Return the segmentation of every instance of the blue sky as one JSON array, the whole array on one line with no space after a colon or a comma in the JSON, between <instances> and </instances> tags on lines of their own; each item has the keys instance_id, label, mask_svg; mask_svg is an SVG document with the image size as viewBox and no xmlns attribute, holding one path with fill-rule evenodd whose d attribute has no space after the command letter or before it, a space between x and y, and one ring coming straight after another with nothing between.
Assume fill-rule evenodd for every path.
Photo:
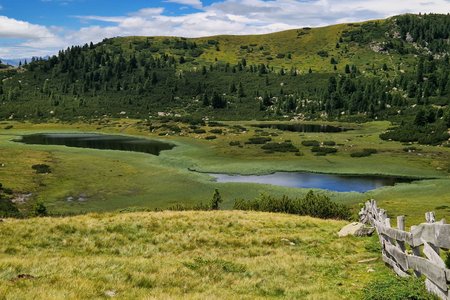
<instances>
[{"instance_id":1,"label":"blue sky","mask_svg":"<svg viewBox=\"0 0 450 300\"><path fill-rule=\"evenodd\" d=\"M222 34L257 34L307 26L320 26L337 23L359 21L386 17L407 12L416 13L446 13L450 12L450 0L0 0L0 58L17 58L49 55L73 44L83 44L91 41L98 42L107 37L134 35L171 35L193 37Z\"/></svg>"}]
</instances>

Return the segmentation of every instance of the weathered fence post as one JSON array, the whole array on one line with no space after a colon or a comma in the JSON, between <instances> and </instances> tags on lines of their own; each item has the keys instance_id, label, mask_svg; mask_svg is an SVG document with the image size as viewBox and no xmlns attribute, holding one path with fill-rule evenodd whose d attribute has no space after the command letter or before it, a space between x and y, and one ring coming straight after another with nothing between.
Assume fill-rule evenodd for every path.
<instances>
[{"instance_id":1,"label":"weathered fence post","mask_svg":"<svg viewBox=\"0 0 450 300\"><path fill-rule=\"evenodd\" d=\"M446 224L445 220L436 223L436 218L434 212L427 212L425 215L426 222L416 226L412 226L410 232L405 231L405 216L397 216L397 228L392 228L391 223L386 211L377 207L376 201L372 199L366 203L359 213L361 222L369 223L376 228L382 248L382 257L384 262L392 267L399 276L405 277L410 275L412 270L416 276L426 276L425 285L428 291L436 295L443 300L450 300L450 271L443 260L440 256L440 248L450 250L450 225ZM407 243L411 248L413 254L409 254L407 250ZM423 254L420 247L423 246Z\"/></svg>"}]
</instances>

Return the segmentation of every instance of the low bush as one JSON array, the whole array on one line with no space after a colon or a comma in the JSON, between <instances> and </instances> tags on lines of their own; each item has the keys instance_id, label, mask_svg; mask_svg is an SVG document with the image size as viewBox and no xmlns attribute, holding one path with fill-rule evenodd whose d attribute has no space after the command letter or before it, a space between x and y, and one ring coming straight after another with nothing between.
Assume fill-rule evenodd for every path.
<instances>
[{"instance_id":1,"label":"low bush","mask_svg":"<svg viewBox=\"0 0 450 300\"><path fill-rule=\"evenodd\" d=\"M241 210L246 210L270 212L284 213L300 215L305 215L327 219L340 219L349 220L351 217L351 213L350 208L342 204L331 201L329 197L320 194L316 194L312 191L309 191L305 197L293 199L286 196L279 198L272 197L264 194L259 197L252 200L236 200L234 204L234 209Z\"/></svg>"},{"instance_id":2,"label":"low bush","mask_svg":"<svg viewBox=\"0 0 450 300\"><path fill-rule=\"evenodd\" d=\"M210 133L217 134L222 134L223 132L223 130L221 129L213 129L209 131Z\"/></svg>"},{"instance_id":3,"label":"low bush","mask_svg":"<svg viewBox=\"0 0 450 300\"><path fill-rule=\"evenodd\" d=\"M34 208L34 212L35 216L38 216L43 217L48 215L48 212L46 206L41 202L39 202L35 204Z\"/></svg>"},{"instance_id":4,"label":"low bush","mask_svg":"<svg viewBox=\"0 0 450 300\"><path fill-rule=\"evenodd\" d=\"M332 141L324 141L323 144L325 146L336 146L336 142Z\"/></svg>"},{"instance_id":5,"label":"low bush","mask_svg":"<svg viewBox=\"0 0 450 300\"><path fill-rule=\"evenodd\" d=\"M324 156L328 154L336 153L338 151L336 148L328 147L315 146L311 148L311 152L315 153L318 156Z\"/></svg>"},{"instance_id":6,"label":"low bush","mask_svg":"<svg viewBox=\"0 0 450 300\"><path fill-rule=\"evenodd\" d=\"M36 171L36 174L47 174L51 173L51 167L45 164L37 164L32 166L32 169Z\"/></svg>"},{"instance_id":7,"label":"low bush","mask_svg":"<svg viewBox=\"0 0 450 300\"><path fill-rule=\"evenodd\" d=\"M6 130L8 130L13 128L13 125L8 125L3 128Z\"/></svg>"},{"instance_id":8,"label":"low bush","mask_svg":"<svg viewBox=\"0 0 450 300\"><path fill-rule=\"evenodd\" d=\"M262 146L261 148L264 150L274 152L299 152L299 149L292 144L291 142L286 142L278 143L272 142L274 143L268 143Z\"/></svg>"},{"instance_id":9,"label":"low bush","mask_svg":"<svg viewBox=\"0 0 450 300\"><path fill-rule=\"evenodd\" d=\"M437 299L426 291L425 284L422 279L412 277L406 278L400 278L393 276L388 276L390 277L381 278L369 283L364 290L363 299L366 300L402 300L406 299L423 300L428 300Z\"/></svg>"},{"instance_id":10,"label":"low bush","mask_svg":"<svg viewBox=\"0 0 450 300\"><path fill-rule=\"evenodd\" d=\"M205 139L208 140L213 140L217 138L215 135L210 135L212 136L206 136Z\"/></svg>"},{"instance_id":11,"label":"low bush","mask_svg":"<svg viewBox=\"0 0 450 300\"><path fill-rule=\"evenodd\" d=\"M228 144L231 146L240 146L241 145L239 141L232 141Z\"/></svg>"},{"instance_id":12,"label":"low bush","mask_svg":"<svg viewBox=\"0 0 450 300\"><path fill-rule=\"evenodd\" d=\"M206 130L199 128L200 129L196 129L195 128L194 133L198 134L202 134L206 133Z\"/></svg>"},{"instance_id":13,"label":"low bush","mask_svg":"<svg viewBox=\"0 0 450 300\"><path fill-rule=\"evenodd\" d=\"M351 157L359 158L360 157L367 157L373 155L371 154L376 154L378 151L376 149L366 148L368 149L363 149L362 151L351 153Z\"/></svg>"},{"instance_id":14,"label":"low bush","mask_svg":"<svg viewBox=\"0 0 450 300\"><path fill-rule=\"evenodd\" d=\"M320 142L315 140L304 140L306 141L302 141L302 145L304 146L311 147L316 147L320 146Z\"/></svg>"},{"instance_id":15,"label":"low bush","mask_svg":"<svg viewBox=\"0 0 450 300\"><path fill-rule=\"evenodd\" d=\"M19 217L20 215L20 213L18 209L14 203L9 199L7 199L3 197L0 194L0 217L2 218Z\"/></svg>"},{"instance_id":16,"label":"low bush","mask_svg":"<svg viewBox=\"0 0 450 300\"><path fill-rule=\"evenodd\" d=\"M249 138L249 140L245 143L248 144L264 144L271 141L273 139L269 137L251 137L253 138Z\"/></svg>"}]
</instances>

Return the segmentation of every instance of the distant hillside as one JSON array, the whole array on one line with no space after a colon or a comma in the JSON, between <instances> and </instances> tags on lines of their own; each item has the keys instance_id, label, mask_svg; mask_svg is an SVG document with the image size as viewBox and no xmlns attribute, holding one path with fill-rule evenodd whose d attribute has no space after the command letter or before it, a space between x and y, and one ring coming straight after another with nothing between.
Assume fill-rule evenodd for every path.
<instances>
[{"instance_id":1,"label":"distant hillside","mask_svg":"<svg viewBox=\"0 0 450 300\"><path fill-rule=\"evenodd\" d=\"M0 61L1 61L5 64L12 66L17 67L21 64L24 64L26 62L31 61L31 59L1 59L0 57Z\"/></svg>"},{"instance_id":2,"label":"distant hillside","mask_svg":"<svg viewBox=\"0 0 450 300\"><path fill-rule=\"evenodd\" d=\"M384 266L379 256L379 244L376 238L351 238L339 239L336 234L345 222L278 214L231 211L212 212L178 212L99 214L61 218L40 218L25 220L5 220L0 223L0 266L0 294L12 299L20 298L35 299L84 299L116 297L120 299L168 298L175 299L263 299L279 297L294 299L362 299L365 290L376 282L381 286L377 293L398 293L398 299L403 299L404 292L412 293L412 286L401 291L405 281L396 280L394 273ZM423 289L420 283L414 291L415 299L425 299Z\"/></svg>"},{"instance_id":3,"label":"distant hillside","mask_svg":"<svg viewBox=\"0 0 450 300\"><path fill-rule=\"evenodd\" d=\"M344 24L319 28L305 28L264 35L238 36L220 36L192 39L172 37L129 37L107 39L100 43L70 48L46 60L33 60L16 74L2 74L3 82L0 94L3 104L0 117L12 117L21 119L56 117L62 119L77 117L125 116L147 118L160 112L201 117L206 115L223 119L271 118L289 117L360 120L379 119L412 119L422 109L426 115L430 109L435 121L442 117L450 100L449 53L450 15L404 15L388 19L351 24Z\"/></svg>"}]
</instances>

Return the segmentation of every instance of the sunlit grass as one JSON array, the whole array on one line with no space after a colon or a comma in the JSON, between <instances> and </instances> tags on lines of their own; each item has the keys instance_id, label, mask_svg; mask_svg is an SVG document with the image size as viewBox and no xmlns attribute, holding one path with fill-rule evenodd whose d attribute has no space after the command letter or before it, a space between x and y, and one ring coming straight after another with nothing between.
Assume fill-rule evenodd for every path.
<instances>
[{"instance_id":1,"label":"sunlit grass","mask_svg":"<svg viewBox=\"0 0 450 300\"><path fill-rule=\"evenodd\" d=\"M345 222L323 220L278 214L229 211L225 212L180 212L109 214L93 214L75 217L20 220L7 220L0 224L0 294L6 299L82 299L103 298L112 293L121 299L154 298L190 298L194 299L217 298L239 298L250 299L272 297L280 297L310 299L359 299L364 286L378 276L389 274L389 270L383 266L380 260L368 263L357 263L363 259L378 257L378 252L367 252L376 239L338 238L336 233ZM30 275L34 278L17 279L20 274ZM366 272L371 267L375 272Z\"/></svg>"}]
</instances>

